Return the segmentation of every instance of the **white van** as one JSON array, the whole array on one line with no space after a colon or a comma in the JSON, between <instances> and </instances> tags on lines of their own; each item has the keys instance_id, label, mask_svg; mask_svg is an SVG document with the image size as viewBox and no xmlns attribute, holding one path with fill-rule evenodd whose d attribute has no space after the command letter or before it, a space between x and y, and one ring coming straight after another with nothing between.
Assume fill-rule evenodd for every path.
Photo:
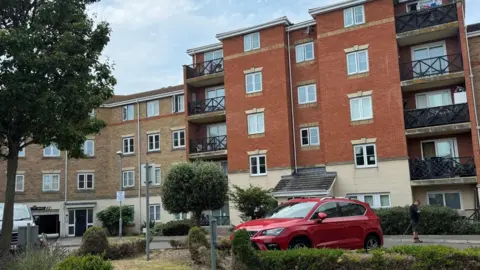
<instances>
[{"instance_id":1,"label":"white van","mask_svg":"<svg viewBox=\"0 0 480 270\"><path fill-rule=\"evenodd\" d=\"M12 248L16 247L18 243L18 228L21 227L27 226L28 222L32 226L36 225L35 224L34 220L29 207L27 205L23 204L14 204L14 215L13 219L14 219L12 234L12 238L11 242ZM4 210L4 203L0 203L0 229L2 226L2 222Z\"/></svg>"}]
</instances>

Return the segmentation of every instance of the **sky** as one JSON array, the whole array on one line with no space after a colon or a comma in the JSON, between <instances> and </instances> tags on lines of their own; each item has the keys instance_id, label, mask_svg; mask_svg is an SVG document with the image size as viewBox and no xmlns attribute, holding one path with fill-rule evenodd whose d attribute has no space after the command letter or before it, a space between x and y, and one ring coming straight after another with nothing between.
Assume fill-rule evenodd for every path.
<instances>
[{"instance_id":1,"label":"sky","mask_svg":"<svg viewBox=\"0 0 480 270\"><path fill-rule=\"evenodd\" d=\"M311 19L308 9L331 4L343 0L186 0L102 0L89 7L89 12L97 20L105 20L109 22L112 28L111 39L103 54L114 66L113 73L117 80L115 94L120 95L131 94L179 84L183 84L183 65L191 63L191 58L186 54L186 50L192 48L219 42L214 36L219 33L262 23L283 16L287 16L291 22L296 23ZM467 12L466 23L470 24L480 22L480 0L466 0Z\"/></svg>"}]
</instances>

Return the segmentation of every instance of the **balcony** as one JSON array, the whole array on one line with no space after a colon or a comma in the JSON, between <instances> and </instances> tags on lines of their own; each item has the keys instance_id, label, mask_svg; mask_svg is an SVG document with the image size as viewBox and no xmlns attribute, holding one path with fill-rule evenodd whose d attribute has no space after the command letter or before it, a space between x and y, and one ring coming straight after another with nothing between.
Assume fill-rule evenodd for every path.
<instances>
[{"instance_id":1,"label":"balcony","mask_svg":"<svg viewBox=\"0 0 480 270\"><path fill-rule=\"evenodd\" d=\"M457 35L458 31L458 20L456 3L415 11L405 13L396 16L395 20L397 36L397 40L400 46L411 45L409 44L420 43L441 39L452 36Z\"/></svg>"},{"instance_id":2,"label":"balcony","mask_svg":"<svg viewBox=\"0 0 480 270\"><path fill-rule=\"evenodd\" d=\"M225 121L226 116L225 111L225 97L218 97L214 98L189 102L188 107L189 116L188 119L190 122L197 123L210 123L214 122Z\"/></svg>"},{"instance_id":3,"label":"balcony","mask_svg":"<svg viewBox=\"0 0 480 270\"><path fill-rule=\"evenodd\" d=\"M421 135L440 135L464 132L470 130L470 123L469 112L467 103L462 104L458 104L443 106L420 109L408 110L404 111L405 126L406 130L406 135L410 137L417 137Z\"/></svg>"},{"instance_id":4,"label":"balcony","mask_svg":"<svg viewBox=\"0 0 480 270\"><path fill-rule=\"evenodd\" d=\"M411 184L413 186L437 185L456 184L477 184L476 175L476 169L473 157L460 157L456 158L438 157L430 157L432 158L418 159L413 159L409 160Z\"/></svg>"},{"instance_id":5,"label":"balcony","mask_svg":"<svg viewBox=\"0 0 480 270\"><path fill-rule=\"evenodd\" d=\"M206 158L210 159L215 158L222 158L226 157L227 153L227 135L211 137L195 140L190 140L190 158Z\"/></svg>"},{"instance_id":6,"label":"balcony","mask_svg":"<svg viewBox=\"0 0 480 270\"><path fill-rule=\"evenodd\" d=\"M446 55L402 63L400 65L400 72L402 91L413 91L425 88L430 88L462 83L465 79L463 69L463 61L461 52L456 54Z\"/></svg>"},{"instance_id":7,"label":"balcony","mask_svg":"<svg viewBox=\"0 0 480 270\"><path fill-rule=\"evenodd\" d=\"M186 77L186 82L190 85L197 87L218 84L222 83L224 79L224 62L223 58L222 58L194 64L185 67Z\"/></svg>"}]
</instances>

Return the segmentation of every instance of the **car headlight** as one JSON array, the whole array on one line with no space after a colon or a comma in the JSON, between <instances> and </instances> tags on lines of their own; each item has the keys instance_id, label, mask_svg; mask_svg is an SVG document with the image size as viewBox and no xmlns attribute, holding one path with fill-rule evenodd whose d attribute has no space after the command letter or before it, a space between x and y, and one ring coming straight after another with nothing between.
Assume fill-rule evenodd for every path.
<instances>
[{"instance_id":1,"label":"car headlight","mask_svg":"<svg viewBox=\"0 0 480 270\"><path fill-rule=\"evenodd\" d=\"M272 229L266 230L261 233L262 236L277 236L281 234L282 231L283 233L284 228L275 228L277 229Z\"/></svg>"}]
</instances>

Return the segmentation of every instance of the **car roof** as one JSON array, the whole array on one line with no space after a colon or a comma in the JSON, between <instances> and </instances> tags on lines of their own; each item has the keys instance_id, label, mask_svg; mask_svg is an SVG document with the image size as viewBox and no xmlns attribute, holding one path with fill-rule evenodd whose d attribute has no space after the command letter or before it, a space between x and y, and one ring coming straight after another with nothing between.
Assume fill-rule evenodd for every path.
<instances>
[{"instance_id":1,"label":"car roof","mask_svg":"<svg viewBox=\"0 0 480 270\"><path fill-rule=\"evenodd\" d=\"M363 202L356 200L347 198L339 197L326 197L322 198L303 198L293 199L286 202L287 203L309 202L333 202L331 201L338 202L353 202L361 204L365 204Z\"/></svg>"}]
</instances>

